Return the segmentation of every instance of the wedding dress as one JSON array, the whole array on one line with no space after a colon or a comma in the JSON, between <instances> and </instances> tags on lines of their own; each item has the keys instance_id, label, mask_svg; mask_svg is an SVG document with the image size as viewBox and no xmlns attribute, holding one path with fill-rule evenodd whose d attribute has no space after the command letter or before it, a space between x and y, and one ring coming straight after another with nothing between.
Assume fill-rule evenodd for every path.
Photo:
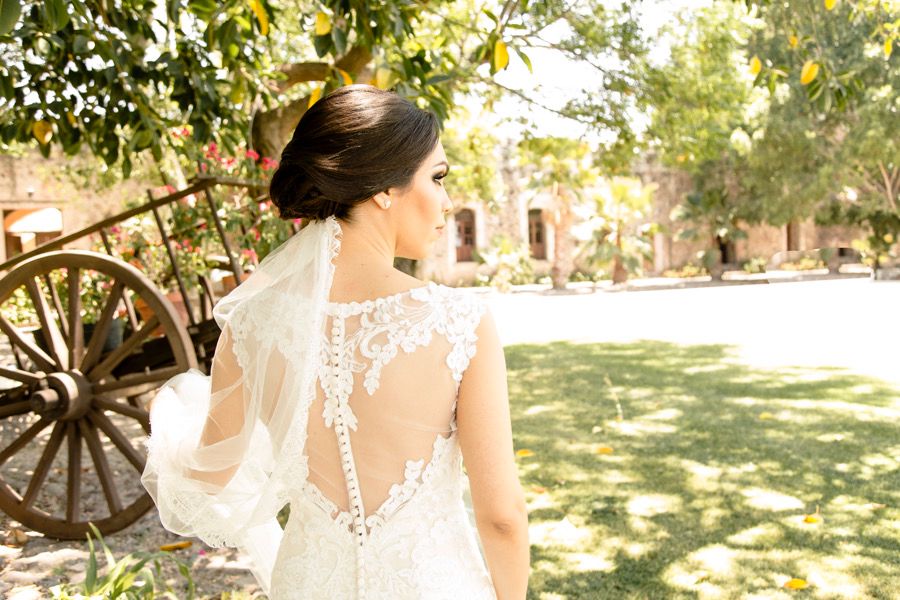
<instances>
[{"instance_id":1,"label":"wedding dress","mask_svg":"<svg viewBox=\"0 0 900 600\"><path fill-rule=\"evenodd\" d=\"M463 499L466 482L456 430L456 400L461 380L477 348L476 329L484 312L484 304L462 291L432 283L401 293L360 302L336 303L328 301L334 258L340 250L340 226L334 218L309 225L262 263L256 273L215 308L222 331L210 378L194 371L176 377L159 392L151 410L152 432L143 483L156 500L164 527L179 534L198 536L209 544L237 546L250 557L256 578L272 600L330 598L403 599L467 599L496 598ZM283 532L274 517L286 503L291 512Z\"/></svg>"}]
</instances>

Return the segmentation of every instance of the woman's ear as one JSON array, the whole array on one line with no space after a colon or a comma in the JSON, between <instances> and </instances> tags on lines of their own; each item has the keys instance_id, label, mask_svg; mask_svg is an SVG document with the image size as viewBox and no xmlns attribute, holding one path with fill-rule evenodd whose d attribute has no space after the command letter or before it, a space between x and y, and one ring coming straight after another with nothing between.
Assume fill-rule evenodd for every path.
<instances>
[{"instance_id":1,"label":"woman's ear","mask_svg":"<svg viewBox=\"0 0 900 600\"><path fill-rule=\"evenodd\" d=\"M389 209L392 203L392 200L390 195L389 190L383 192L379 192L373 196L373 199L377 205L381 208L385 210Z\"/></svg>"}]
</instances>

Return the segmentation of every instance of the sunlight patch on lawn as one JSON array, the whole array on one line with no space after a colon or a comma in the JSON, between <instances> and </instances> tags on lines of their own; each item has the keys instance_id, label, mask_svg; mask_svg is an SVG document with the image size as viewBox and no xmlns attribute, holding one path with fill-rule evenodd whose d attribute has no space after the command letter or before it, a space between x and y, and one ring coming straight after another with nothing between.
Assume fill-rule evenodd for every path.
<instances>
[{"instance_id":1,"label":"sunlight patch on lawn","mask_svg":"<svg viewBox=\"0 0 900 600\"><path fill-rule=\"evenodd\" d=\"M683 416L683 411L673 408L667 408L665 409L661 409L651 413L643 415L639 418L650 420L669 420L676 419Z\"/></svg>"},{"instance_id":2,"label":"sunlight patch on lawn","mask_svg":"<svg viewBox=\"0 0 900 600\"><path fill-rule=\"evenodd\" d=\"M771 523L766 523L761 525L743 530L728 537L727 540L730 544L738 546L756 546L766 544L773 544L779 541L783 537L780 529L775 525Z\"/></svg>"},{"instance_id":3,"label":"sunlight patch on lawn","mask_svg":"<svg viewBox=\"0 0 900 600\"><path fill-rule=\"evenodd\" d=\"M523 412L524 415L529 416L536 415L548 411L552 410L551 408L545 405L535 405L530 407Z\"/></svg>"},{"instance_id":4,"label":"sunlight patch on lawn","mask_svg":"<svg viewBox=\"0 0 900 600\"><path fill-rule=\"evenodd\" d=\"M581 553L570 553L566 555L568 560L571 564L571 568L578 572L591 571L595 571L610 572L615 569L615 562L606 557L595 554Z\"/></svg>"},{"instance_id":5,"label":"sunlight patch on lawn","mask_svg":"<svg viewBox=\"0 0 900 600\"><path fill-rule=\"evenodd\" d=\"M592 535L589 529L575 525L567 516L561 520L554 522L541 522L529 527L529 535L532 545L547 546L561 546L573 548L582 544Z\"/></svg>"},{"instance_id":6,"label":"sunlight patch on lawn","mask_svg":"<svg viewBox=\"0 0 900 600\"><path fill-rule=\"evenodd\" d=\"M706 373L727 370L732 368L732 366L723 362L721 363L715 363L711 364L685 368L682 373L689 374Z\"/></svg>"},{"instance_id":7,"label":"sunlight patch on lawn","mask_svg":"<svg viewBox=\"0 0 900 600\"><path fill-rule=\"evenodd\" d=\"M747 502L751 507L763 510L781 511L786 510L798 510L804 508L805 504L799 499L773 490L769 490L758 488L749 488L741 491L741 493L747 500Z\"/></svg>"},{"instance_id":8,"label":"sunlight patch on lawn","mask_svg":"<svg viewBox=\"0 0 900 600\"><path fill-rule=\"evenodd\" d=\"M619 434L629 437L659 434L668 434L675 433L678 429L676 426L665 423L653 422L646 422L639 420L630 420L628 421L607 421L607 426L614 430Z\"/></svg>"},{"instance_id":9,"label":"sunlight patch on lawn","mask_svg":"<svg viewBox=\"0 0 900 600\"><path fill-rule=\"evenodd\" d=\"M681 509L682 502L681 498L673 495L663 494L650 494L637 496L629 500L627 507L628 513L635 516L644 517L650 517L665 513L676 512Z\"/></svg>"},{"instance_id":10,"label":"sunlight patch on lawn","mask_svg":"<svg viewBox=\"0 0 900 600\"><path fill-rule=\"evenodd\" d=\"M683 458L680 462L680 466L690 474L689 484L696 490L708 490L720 487L720 480L723 470L719 468Z\"/></svg>"}]
</instances>

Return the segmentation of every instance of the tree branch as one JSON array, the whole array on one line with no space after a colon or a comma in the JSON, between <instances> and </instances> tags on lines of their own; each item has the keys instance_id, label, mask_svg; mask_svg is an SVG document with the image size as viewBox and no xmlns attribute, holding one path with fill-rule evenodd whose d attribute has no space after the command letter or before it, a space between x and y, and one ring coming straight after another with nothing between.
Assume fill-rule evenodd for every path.
<instances>
[{"instance_id":1,"label":"tree branch","mask_svg":"<svg viewBox=\"0 0 900 600\"><path fill-rule=\"evenodd\" d=\"M297 84L312 81L325 81L332 67L328 64L323 62L303 62L284 65L278 70L286 75L285 79L273 82L272 88L276 91L283 92ZM366 66L372 59L371 50L359 46L355 46L343 56L335 62L335 67L341 69L354 76Z\"/></svg>"},{"instance_id":2,"label":"tree branch","mask_svg":"<svg viewBox=\"0 0 900 600\"><path fill-rule=\"evenodd\" d=\"M495 86L533 106L552 112L562 117L576 121L583 124L590 125L591 121L586 120L560 110L545 105L529 97L519 90L505 86L492 79L488 79L483 77L476 77L476 81Z\"/></svg>"}]
</instances>

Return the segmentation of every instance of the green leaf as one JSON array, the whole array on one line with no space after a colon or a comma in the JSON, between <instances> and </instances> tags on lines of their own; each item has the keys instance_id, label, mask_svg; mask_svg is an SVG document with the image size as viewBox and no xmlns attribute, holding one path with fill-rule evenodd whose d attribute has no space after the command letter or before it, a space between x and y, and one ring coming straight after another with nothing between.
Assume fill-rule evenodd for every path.
<instances>
[{"instance_id":1,"label":"green leaf","mask_svg":"<svg viewBox=\"0 0 900 600\"><path fill-rule=\"evenodd\" d=\"M497 25L499 24L499 19L491 11L486 8L481 11L487 16Z\"/></svg>"},{"instance_id":2,"label":"green leaf","mask_svg":"<svg viewBox=\"0 0 900 600\"><path fill-rule=\"evenodd\" d=\"M0 35L6 35L12 31L21 13L21 5L19 0L0 0Z\"/></svg>"},{"instance_id":3,"label":"green leaf","mask_svg":"<svg viewBox=\"0 0 900 600\"><path fill-rule=\"evenodd\" d=\"M44 5L44 12L49 31L54 32L58 31L63 28L68 24L70 18L66 7L66 3L61 0L45 0Z\"/></svg>"},{"instance_id":4,"label":"green leaf","mask_svg":"<svg viewBox=\"0 0 900 600\"><path fill-rule=\"evenodd\" d=\"M342 28L336 27L331 30L331 37L334 43L337 54L341 55L345 54L347 42L347 34Z\"/></svg>"},{"instance_id":5,"label":"green leaf","mask_svg":"<svg viewBox=\"0 0 900 600\"><path fill-rule=\"evenodd\" d=\"M332 40L330 35L323 36L314 36L314 46L316 53L319 58L323 57L328 53L332 46Z\"/></svg>"},{"instance_id":6,"label":"green leaf","mask_svg":"<svg viewBox=\"0 0 900 600\"><path fill-rule=\"evenodd\" d=\"M519 48L514 48L517 54L526 66L531 74L533 74L533 69L531 61L529 57L523 52Z\"/></svg>"}]
</instances>

